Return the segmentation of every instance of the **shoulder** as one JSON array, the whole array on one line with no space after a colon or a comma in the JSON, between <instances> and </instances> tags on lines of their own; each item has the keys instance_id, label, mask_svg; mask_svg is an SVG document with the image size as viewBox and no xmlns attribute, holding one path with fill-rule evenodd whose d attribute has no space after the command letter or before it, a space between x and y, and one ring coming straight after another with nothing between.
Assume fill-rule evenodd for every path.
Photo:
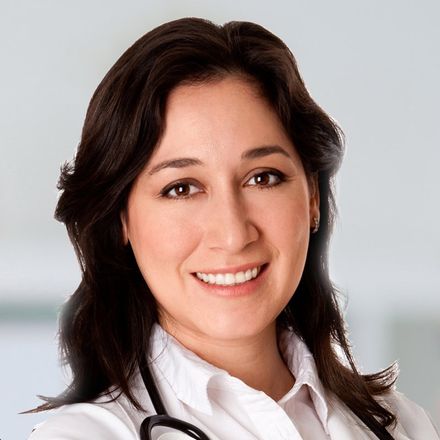
<instances>
[{"instance_id":1,"label":"shoulder","mask_svg":"<svg viewBox=\"0 0 440 440\"><path fill-rule=\"evenodd\" d=\"M30 435L29 440L73 440L85 438L92 438L98 440L110 439L127 440L134 440L138 438L138 434L132 421L121 406L116 402L110 402L105 404L99 403L81 403L66 405L54 410L50 416L43 422L36 425Z\"/></svg>"},{"instance_id":2,"label":"shoulder","mask_svg":"<svg viewBox=\"0 0 440 440\"><path fill-rule=\"evenodd\" d=\"M431 439L435 440L440 439L440 435L429 414L426 410L400 392L393 390L381 398L390 409L397 419L397 425L396 429L402 430L405 435L412 439L421 439L425 440Z\"/></svg>"},{"instance_id":3,"label":"shoulder","mask_svg":"<svg viewBox=\"0 0 440 440\"><path fill-rule=\"evenodd\" d=\"M395 426L388 429L395 440L440 440L440 435L429 415L424 409L401 393L394 390L391 390L385 394L380 396L376 396L376 400L396 416L397 422ZM339 398L332 394L327 394L327 401L329 408L329 412L328 425L331 433L337 434L337 438L341 438L372 439L376 437L353 413Z\"/></svg>"}]
</instances>

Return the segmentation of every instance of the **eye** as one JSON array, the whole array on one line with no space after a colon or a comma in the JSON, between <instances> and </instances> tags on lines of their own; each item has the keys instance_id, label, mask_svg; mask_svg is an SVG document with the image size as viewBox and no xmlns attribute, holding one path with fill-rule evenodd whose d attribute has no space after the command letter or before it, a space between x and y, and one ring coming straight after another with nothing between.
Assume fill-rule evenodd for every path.
<instances>
[{"instance_id":1,"label":"eye","mask_svg":"<svg viewBox=\"0 0 440 440\"><path fill-rule=\"evenodd\" d=\"M267 189L272 188L276 186L285 181L285 176L283 173L276 171L265 171L254 175L250 180L256 179L257 184L252 186L256 186L261 188L259 189Z\"/></svg>"},{"instance_id":2,"label":"eye","mask_svg":"<svg viewBox=\"0 0 440 440\"><path fill-rule=\"evenodd\" d=\"M189 183L191 182L182 181L171 185L163 189L160 194L163 197L171 199L184 199L193 197L194 193L191 193L189 189L191 187L196 187L196 185ZM171 194L174 193L174 195Z\"/></svg>"},{"instance_id":3,"label":"eye","mask_svg":"<svg viewBox=\"0 0 440 440\"><path fill-rule=\"evenodd\" d=\"M166 187L160 192L160 196L165 198L177 200L188 199L192 198L198 192L196 191L191 192L191 187L196 188L199 186L189 181L178 181ZM255 174L248 182L255 180L256 184L248 185L257 187L259 189L270 189L280 184L286 180L286 176L282 172L271 170L273 171L265 171Z\"/></svg>"}]
</instances>

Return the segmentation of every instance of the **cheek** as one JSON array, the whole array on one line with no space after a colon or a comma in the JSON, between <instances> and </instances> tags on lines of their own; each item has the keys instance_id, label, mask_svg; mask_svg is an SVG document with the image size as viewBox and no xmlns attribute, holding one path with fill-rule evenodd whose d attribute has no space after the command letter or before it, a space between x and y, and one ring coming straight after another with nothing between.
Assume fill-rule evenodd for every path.
<instances>
[{"instance_id":1,"label":"cheek","mask_svg":"<svg viewBox=\"0 0 440 440\"><path fill-rule=\"evenodd\" d=\"M285 215L280 221L279 231L280 239L284 240L286 246L290 245L293 249L297 249L299 251L307 249L309 237L309 229L308 210L300 211L297 209L287 210L286 208Z\"/></svg>"},{"instance_id":2,"label":"cheek","mask_svg":"<svg viewBox=\"0 0 440 440\"><path fill-rule=\"evenodd\" d=\"M270 204L266 204L260 211L260 219L266 233L272 240L283 248L287 248L299 246L304 242L304 240L308 241L309 233L309 207L306 193L299 192L293 194L289 197L284 194L282 197L272 200Z\"/></svg>"},{"instance_id":3,"label":"cheek","mask_svg":"<svg viewBox=\"0 0 440 440\"><path fill-rule=\"evenodd\" d=\"M135 207L130 211L129 238L138 263L145 276L147 272L169 270L182 262L191 251L194 245L195 237L195 229L192 224L178 215L175 211L171 212L160 207L153 206Z\"/></svg>"},{"instance_id":4,"label":"cheek","mask_svg":"<svg viewBox=\"0 0 440 440\"><path fill-rule=\"evenodd\" d=\"M283 202L273 206L271 215L264 215L264 227L268 241L271 245L278 262L276 269L278 272L277 280L285 280L277 288L288 296L296 290L304 268L308 249L310 233L309 218L309 208L306 195L298 194L297 197L284 198Z\"/></svg>"}]
</instances>

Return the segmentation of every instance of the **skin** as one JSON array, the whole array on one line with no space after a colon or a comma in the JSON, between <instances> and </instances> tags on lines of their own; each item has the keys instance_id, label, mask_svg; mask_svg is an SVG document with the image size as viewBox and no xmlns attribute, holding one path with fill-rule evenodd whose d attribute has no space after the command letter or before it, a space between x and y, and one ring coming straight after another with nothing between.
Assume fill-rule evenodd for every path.
<instances>
[{"instance_id":1,"label":"skin","mask_svg":"<svg viewBox=\"0 0 440 440\"><path fill-rule=\"evenodd\" d=\"M256 86L234 75L214 82L179 86L172 91L167 101L165 131L147 166L134 182L122 220L125 239L130 242L140 269L158 304L161 325L182 344L213 365L223 369L278 401L293 385L294 379L284 362L278 349L275 321L296 290L304 267L314 217L319 217L319 197L316 180L307 177L299 157L275 112L259 93ZM269 262L266 278L250 295L227 297L207 293L191 273L207 269L219 269L255 262ZM277 145L287 152L289 157L277 154L251 159L241 159L243 151L263 145ZM161 161L183 157L197 158L205 164L178 168L165 168L153 174L151 170ZM172 188L167 198L160 194L165 187L185 179L186 185ZM286 180L277 185L278 177L269 173L275 170L284 173ZM191 198L182 198L190 193Z\"/></svg>"}]
</instances>

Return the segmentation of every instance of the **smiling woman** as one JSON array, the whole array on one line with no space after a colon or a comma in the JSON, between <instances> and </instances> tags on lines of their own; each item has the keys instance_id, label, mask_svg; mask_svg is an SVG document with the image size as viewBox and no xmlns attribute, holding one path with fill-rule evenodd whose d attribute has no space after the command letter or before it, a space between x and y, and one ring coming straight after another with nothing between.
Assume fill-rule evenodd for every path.
<instances>
[{"instance_id":1,"label":"smiling woman","mask_svg":"<svg viewBox=\"0 0 440 440\"><path fill-rule=\"evenodd\" d=\"M217 349L217 342L241 341L268 333L274 342L257 348L260 353L271 349L276 340L276 318L286 306L298 286L305 262L313 218L319 218L319 200L316 181L306 176L301 160L275 112L252 83L236 76L229 75L223 79L201 85L187 85L176 87L168 97L163 134L146 168L134 182L122 217L125 241L130 244L143 277L157 300L162 327L192 351L215 365L227 362L233 370L242 365L232 352L230 360L227 348ZM260 358L271 364L271 356L265 355ZM187 158L176 163L172 156ZM255 271L248 275L249 280L244 279L246 270ZM269 395L271 390L262 387ZM255 366L265 370L265 365Z\"/></svg>"},{"instance_id":2,"label":"smiling woman","mask_svg":"<svg viewBox=\"0 0 440 440\"><path fill-rule=\"evenodd\" d=\"M106 76L91 99L76 159L64 167L58 187L62 190L55 216L66 225L84 272L81 283L65 305L61 317L61 347L74 379L63 395L49 399L35 411L58 408L57 412L32 433L32 440L88 438L101 439L315 439L438 439L435 429L424 410L394 390L395 366L373 375L360 375L352 358L336 293L328 274L328 245L335 215L332 180L342 160L343 144L340 129L309 96L291 53L281 40L257 24L233 21L220 27L206 20L191 18L169 22L147 33L122 55Z\"/></svg>"}]
</instances>

